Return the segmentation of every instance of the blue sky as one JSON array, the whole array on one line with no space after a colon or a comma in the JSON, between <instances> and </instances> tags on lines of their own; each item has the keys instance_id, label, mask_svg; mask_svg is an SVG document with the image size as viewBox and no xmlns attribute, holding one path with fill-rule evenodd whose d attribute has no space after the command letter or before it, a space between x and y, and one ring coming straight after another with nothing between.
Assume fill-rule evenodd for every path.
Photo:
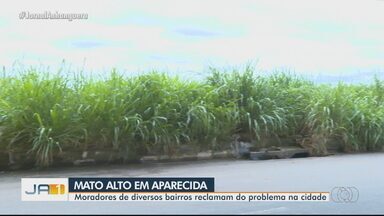
<instances>
[{"instance_id":1,"label":"blue sky","mask_svg":"<svg viewBox=\"0 0 384 216\"><path fill-rule=\"evenodd\" d=\"M306 1L292 0L287 1L269 0L234 0L229 1L197 0L121 1L117 0L105 1L36 1L24 2L16 0L0 8L0 65L10 68L16 61L26 65L36 65L41 64L54 67L61 64L63 59L74 68L83 68L95 71L106 71L114 67L127 71L143 71L151 69L169 70L177 73L188 72L204 72L210 65L220 67L231 67L253 62L261 71L288 70L312 76L319 75L344 77L376 73L381 73L383 69L384 51L384 1L377 0L345 1L310 0ZM23 11L40 14L45 11L69 13L88 13L88 20L19 20L19 13Z\"/></svg>"}]
</instances>

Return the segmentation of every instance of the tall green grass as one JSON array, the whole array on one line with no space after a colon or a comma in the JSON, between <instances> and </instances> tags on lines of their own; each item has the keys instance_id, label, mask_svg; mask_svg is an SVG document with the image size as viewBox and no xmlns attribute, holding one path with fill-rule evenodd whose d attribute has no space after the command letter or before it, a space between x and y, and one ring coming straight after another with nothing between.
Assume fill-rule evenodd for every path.
<instances>
[{"instance_id":1,"label":"tall green grass","mask_svg":"<svg viewBox=\"0 0 384 216\"><path fill-rule=\"evenodd\" d=\"M187 81L155 71L134 77L125 77L113 70L107 78L97 79L80 76L73 77L56 74L42 73L34 69L15 75L8 75L0 77L0 152L22 152L34 157L38 166L48 166L52 164L59 153L67 151L110 150L118 152L124 160L136 159L147 154L175 154L180 145L189 145L199 150L220 149L228 146L234 134L238 134L256 142L273 137L301 137L309 140L310 146L319 154L324 153L324 146L331 139L339 140L344 151L375 151L381 149L384 139L384 83L376 78L371 85L351 85L340 83L336 86L326 85L319 85L292 74L279 73L268 76L258 75L252 67L248 66L244 70L222 71L212 68L211 73L206 79L198 81Z\"/></svg>"}]
</instances>

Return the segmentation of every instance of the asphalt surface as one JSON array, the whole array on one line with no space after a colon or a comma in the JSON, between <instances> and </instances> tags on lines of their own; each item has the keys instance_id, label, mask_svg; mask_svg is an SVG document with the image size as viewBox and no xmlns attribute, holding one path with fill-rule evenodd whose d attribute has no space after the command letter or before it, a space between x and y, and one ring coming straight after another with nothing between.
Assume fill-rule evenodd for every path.
<instances>
[{"instance_id":1,"label":"asphalt surface","mask_svg":"<svg viewBox=\"0 0 384 216\"><path fill-rule=\"evenodd\" d=\"M384 153L371 153L373 154L341 155L319 157L257 161L245 160L238 160L204 161L152 164L79 167L55 169L40 171L35 170L0 173L0 214L6 214L91 214L225 214L316 214L320 213L327 214L355 214L360 213L373 214L384 213L384 174L383 170L384 158ZM359 191L359 197L356 203L315 202L200 202L119 202L21 202L21 177L89 177L204 177L208 176L215 177L215 190L219 192L255 192L284 191L288 192L315 191L330 191L335 187L339 186L348 187L356 187Z\"/></svg>"}]
</instances>

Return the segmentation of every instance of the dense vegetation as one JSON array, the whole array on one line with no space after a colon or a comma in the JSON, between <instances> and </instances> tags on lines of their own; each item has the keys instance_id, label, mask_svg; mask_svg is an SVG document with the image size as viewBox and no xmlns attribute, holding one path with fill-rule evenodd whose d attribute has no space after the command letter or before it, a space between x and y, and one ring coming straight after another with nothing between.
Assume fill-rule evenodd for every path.
<instances>
[{"instance_id":1,"label":"dense vegetation","mask_svg":"<svg viewBox=\"0 0 384 216\"><path fill-rule=\"evenodd\" d=\"M190 145L202 150L224 148L230 141L233 134L242 134L257 143L269 137L298 137L299 143L313 150L314 154L320 154L325 151L323 146L331 139L339 141L344 151L375 151L381 149L384 139L384 83L376 78L372 84L357 84L351 85L340 83L336 86L316 84L291 74L280 73L268 76L258 76L251 67L247 67L242 71L235 70L222 72L216 69L204 80L196 81L187 81L160 73L154 72L127 78L114 71L106 79L95 79L78 76L74 77L50 74L32 70L13 76L5 75L0 78L0 152L25 152L34 156L37 166L47 166L53 163L56 154L62 151L81 151L89 149L105 149L116 150L126 159L136 158L146 154L172 154L179 145Z\"/></svg>"}]
</instances>

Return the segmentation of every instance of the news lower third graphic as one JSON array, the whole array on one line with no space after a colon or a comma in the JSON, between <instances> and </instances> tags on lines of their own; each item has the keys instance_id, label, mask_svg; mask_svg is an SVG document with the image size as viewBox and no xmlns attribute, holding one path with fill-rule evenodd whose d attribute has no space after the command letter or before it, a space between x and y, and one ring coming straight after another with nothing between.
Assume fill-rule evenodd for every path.
<instances>
[{"instance_id":1,"label":"news lower third graphic","mask_svg":"<svg viewBox=\"0 0 384 216\"><path fill-rule=\"evenodd\" d=\"M22 201L129 201L133 202L144 201L230 201L250 202L269 201L287 201L326 202L331 201L341 203L346 203L357 202L359 195L359 191L354 187L334 187L331 192L323 191L325 192L296 192L251 192L247 191L243 192L221 192L215 191L215 179L211 177L193 177L189 178L185 177L141 178L81 178L22 178L21 183L21 197Z\"/></svg>"}]
</instances>

